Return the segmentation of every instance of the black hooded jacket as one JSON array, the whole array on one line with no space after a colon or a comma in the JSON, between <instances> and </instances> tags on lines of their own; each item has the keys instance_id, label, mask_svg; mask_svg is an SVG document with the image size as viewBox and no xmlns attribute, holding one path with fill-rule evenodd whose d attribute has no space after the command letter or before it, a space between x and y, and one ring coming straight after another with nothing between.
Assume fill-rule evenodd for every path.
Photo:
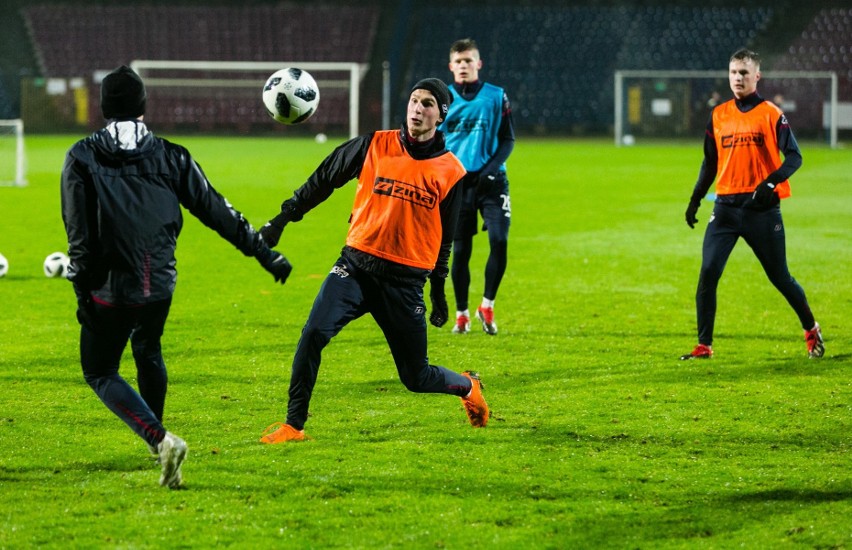
<instances>
[{"instance_id":1,"label":"black hooded jacket","mask_svg":"<svg viewBox=\"0 0 852 550\"><path fill-rule=\"evenodd\" d=\"M67 154L61 177L62 215L68 237L70 264L68 276L79 296L90 293L99 302L116 305L136 305L167 299L173 295L177 276L175 253L177 239L182 227L182 206L246 255L255 256L268 248L243 215L234 209L210 184L200 167L185 148L153 135L138 120L111 124L73 145Z\"/></svg>"}]
</instances>

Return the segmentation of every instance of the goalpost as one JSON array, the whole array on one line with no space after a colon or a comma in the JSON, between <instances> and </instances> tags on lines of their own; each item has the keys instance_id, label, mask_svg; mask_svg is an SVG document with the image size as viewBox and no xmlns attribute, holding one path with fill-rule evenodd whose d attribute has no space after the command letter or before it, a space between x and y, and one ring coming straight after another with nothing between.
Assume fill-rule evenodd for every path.
<instances>
[{"instance_id":1,"label":"goalpost","mask_svg":"<svg viewBox=\"0 0 852 550\"><path fill-rule=\"evenodd\" d=\"M27 182L25 178L26 168L26 161L24 143L24 128L22 119L14 119L10 120L0 120L0 185L5 186L13 185L18 186L26 186Z\"/></svg>"},{"instance_id":2,"label":"goalpost","mask_svg":"<svg viewBox=\"0 0 852 550\"><path fill-rule=\"evenodd\" d=\"M632 144L638 138L676 138L689 137L700 139L709 117L712 106L732 98L726 73L718 71L669 71L617 70L614 75L614 134L616 146ZM762 72L758 89L762 97L778 104L789 118L796 137L827 141L833 149L838 146L839 111L838 106L838 78L836 72L778 71Z\"/></svg>"},{"instance_id":3,"label":"goalpost","mask_svg":"<svg viewBox=\"0 0 852 550\"><path fill-rule=\"evenodd\" d=\"M346 132L351 138L359 135L358 120L360 101L360 84L368 68L367 64L351 62L287 62L144 60L135 60L130 65L143 79L149 92L149 109L161 109L158 125L170 120L175 124L195 124L202 129L227 126L246 129L256 124L271 130L280 125L273 122L266 112L261 99L261 90L269 75L282 68L297 67L312 73L320 89L320 104L315 115L298 127L317 132Z\"/></svg>"}]
</instances>

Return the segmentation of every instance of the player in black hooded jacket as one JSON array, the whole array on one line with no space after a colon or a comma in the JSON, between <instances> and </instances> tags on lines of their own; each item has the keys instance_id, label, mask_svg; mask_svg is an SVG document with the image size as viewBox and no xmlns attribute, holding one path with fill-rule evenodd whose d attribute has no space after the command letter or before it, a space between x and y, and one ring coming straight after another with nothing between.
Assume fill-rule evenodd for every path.
<instances>
[{"instance_id":1,"label":"player in black hooded jacket","mask_svg":"<svg viewBox=\"0 0 852 550\"><path fill-rule=\"evenodd\" d=\"M73 145L67 154L61 177L62 215L68 238L70 265L67 273L78 298L78 319L81 325L80 350L83 376L105 405L146 441L162 465L161 486L178 487L182 480L180 465L186 455L186 442L165 429L162 423L167 383L167 375L160 344L176 281L175 245L182 226L182 206L246 255L255 257L282 284L292 269L284 256L271 250L243 216L211 186L204 173L185 148L154 136L142 121L146 102L145 86L133 70L123 66L105 77L101 90L101 108L109 125ZM119 361L129 339L137 369L138 393L119 375Z\"/></svg>"}]
</instances>

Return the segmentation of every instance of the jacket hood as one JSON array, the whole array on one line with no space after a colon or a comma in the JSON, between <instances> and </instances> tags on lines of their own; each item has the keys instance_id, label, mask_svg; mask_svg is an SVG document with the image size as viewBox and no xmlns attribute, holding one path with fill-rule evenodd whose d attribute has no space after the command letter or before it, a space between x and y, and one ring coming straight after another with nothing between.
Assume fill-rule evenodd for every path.
<instances>
[{"instance_id":1,"label":"jacket hood","mask_svg":"<svg viewBox=\"0 0 852 550\"><path fill-rule=\"evenodd\" d=\"M153 152L156 141L153 134L149 131L143 122L136 120L124 120L120 121L113 121L104 128L94 133L91 138L98 155L106 158L123 161L130 161L148 156Z\"/></svg>"}]
</instances>

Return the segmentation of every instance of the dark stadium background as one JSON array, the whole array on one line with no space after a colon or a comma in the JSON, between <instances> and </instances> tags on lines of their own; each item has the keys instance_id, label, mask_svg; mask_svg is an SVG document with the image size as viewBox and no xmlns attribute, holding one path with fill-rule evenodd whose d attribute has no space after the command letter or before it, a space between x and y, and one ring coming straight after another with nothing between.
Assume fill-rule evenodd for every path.
<instances>
[{"instance_id":1,"label":"dark stadium background","mask_svg":"<svg viewBox=\"0 0 852 550\"><path fill-rule=\"evenodd\" d=\"M483 78L504 86L510 95L518 135L600 136L613 134L613 72L617 69L724 70L728 55L739 46L752 47L764 56L763 70L838 71L840 102L852 102L852 9L847 1L686 1L586 2L519 1L421 2L408 1L308 2L134 1L95 2L6 0L0 16L0 119L23 118L28 133L89 130L99 123L95 102L85 125L66 114L60 104L48 113L28 113L27 102L38 104L38 97L28 96L48 78L82 77L91 83L93 71L109 69L135 58L234 60L274 61L287 58L308 61L358 61L370 64L361 89L360 129L373 129L382 126L382 64L389 66L392 125L396 125L409 85L426 74L447 79L447 46L456 38L471 36L479 42L485 64ZM335 118L346 117L342 101L329 96L314 124L335 124ZM233 131L237 123L211 124L209 120L195 131ZM169 116L164 100L158 126ZM92 101L96 102L97 84L89 84ZM256 131L250 124L241 124L238 132Z\"/></svg>"}]
</instances>

